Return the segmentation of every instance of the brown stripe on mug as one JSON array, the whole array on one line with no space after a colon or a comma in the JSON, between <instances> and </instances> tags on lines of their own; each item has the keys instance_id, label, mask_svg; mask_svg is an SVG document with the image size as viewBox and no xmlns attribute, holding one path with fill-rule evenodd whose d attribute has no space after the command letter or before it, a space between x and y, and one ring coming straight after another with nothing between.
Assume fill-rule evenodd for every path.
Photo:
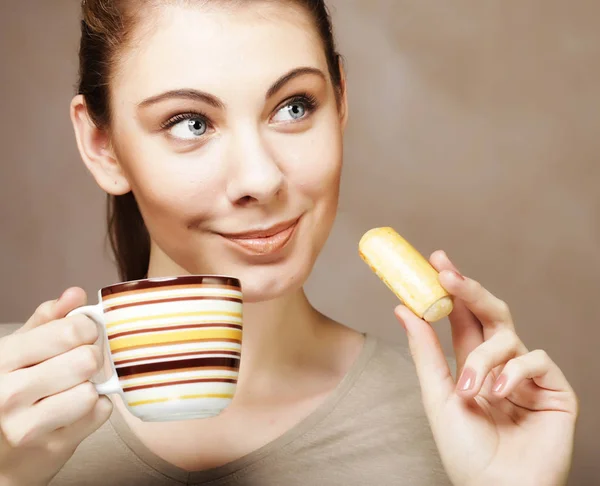
<instances>
[{"instance_id":1,"label":"brown stripe on mug","mask_svg":"<svg viewBox=\"0 0 600 486\"><path fill-rule=\"evenodd\" d=\"M151 372L123 377L119 377L122 379L131 379L146 378L152 376L160 376L164 375L164 371L157 371L155 372ZM230 372L235 373L239 372L239 367L234 367L236 368L221 366L217 366L215 367L209 367L210 371L226 371ZM171 373L179 373L201 371L206 371L207 367L194 367L192 368L185 368L177 369Z\"/></svg>"},{"instance_id":2,"label":"brown stripe on mug","mask_svg":"<svg viewBox=\"0 0 600 486\"><path fill-rule=\"evenodd\" d=\"M178 385L184 384L203 383L227 383L236 384L238 380L234 379L210 378L204 378L200 379L194 379L159 383L142 385L138 385L129 387L125 387L122 389L126 392L139 390L144 389L159 387Z\"/></svg>"},{"instance_id":3,"label":"brown stripe on mug","mask_svg":"<svg viewBox=\"0 0 600 486\"><path fill-rule=\"evenodd\" d=\"M177 371L183 368L204 368L223 367L232 368L236 371L239 367L240 361L238 358L212 357L212 358L205 357L200 358L177 360L164 362L152 363L117 368L117 372L120 377L126 377L143 374L160 372Z\"/></svg>"},{"instance_id":4,"label":"brown stripe on mug","mask_svg":"<svg viewBox=\"0 0 600 486\"><path fill-rule=\"evenodd\" d=\"M118 338L131 335L144 334L149 334L155 332L169 331L187 329L194 329L210 327L232 328L233 329L242 330L242 326L238 324L222 323L203 323L199 324L190 324L175 326L170 326L151 328L151 327L122 332L108 335L108 341Z\"/></svg>"},{"instance_id":5,"label":"brown stripe on mug","mask_svg":"<svg viewBox=\"0 0 600 486\"><path fill-rule=\"evenodd\" d=\"M131 303L111 306L110 304L106 305L104 309L105 313L131 307L140 305L155 304L186 301L211 300L212 301L228 301L242 304L242 299L233 297L211 296L190 296L188 297L182 297L161 299L144 301L139 301Z\"/></svg>"}]
</instances>

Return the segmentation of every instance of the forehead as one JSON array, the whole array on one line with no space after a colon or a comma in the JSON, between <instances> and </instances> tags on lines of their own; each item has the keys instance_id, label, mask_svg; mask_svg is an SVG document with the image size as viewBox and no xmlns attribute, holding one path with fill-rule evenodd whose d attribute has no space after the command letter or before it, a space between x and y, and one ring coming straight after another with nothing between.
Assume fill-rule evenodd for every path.
<instances>
[{"instance_id":1,"label":"forehead","mask_svg":"<svg viewBox=\"0 0 600 486\"><path fill-rule=\"evenodd\" d=\"M219 88L235 85L238 89L255 87L266 90L273 81L290 70L302 66L312 66L327 72L327 64L322 43L308 13L289 2L252 2L240 7L214 5L209 8L196 6L166 5L157 9L122 57L115 73L114 82L120 90L135 90L136 99L153 95L159 92L186 87L198 87L218 93Z\"/></svg>"}]
</instances>

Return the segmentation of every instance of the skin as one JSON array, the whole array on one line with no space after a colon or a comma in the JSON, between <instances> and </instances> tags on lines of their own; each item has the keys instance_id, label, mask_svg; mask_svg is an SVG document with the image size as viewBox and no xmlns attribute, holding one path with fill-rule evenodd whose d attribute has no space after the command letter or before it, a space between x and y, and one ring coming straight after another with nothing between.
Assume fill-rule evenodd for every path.
<instances>
[{"instance_id":1,"label":"skin","mask_svg":"<svg viewBox=\"0 0 600 486\"><path fill-rule=\"evenodd\" d=\"M225 464L273 440L315 409L342 379L362 349L363 336L320 314L307 300L302 288L329 233L336 213L342 161L342 140L348 114L344 82L341 98L336 100L320 41L307 14L283 3L253 4L253 8L232 8L165 7L143 33L142 47L126 49L112 81L113 124L108 131L96 128L90 120L83 97L75 97L70 110L82 158L101 188L114 195L134 191L152 238L150 277L198 272L237 275L244 286L244 348L239 382L234 402L218 417L190 423L144 423L129 414L118 396L112 399L136 434L151 450L171 463L192 471ZM578 413L577 398L562 372L543 351L529 352L518 338L507 306L471 278L461 278L445 253L439 250L430 257L444 287L455 297L455 308L450 317L459 378L455 383L433 328L400 305L395 314L406 329L422 390L423 403L444 465L453 484L464 486L487 484L564 485L570 465L575 424ZM99 399L86 382L102 365L94 324L80 316L64 318L69 311L85 303L85 293L74 287L56 301L44 303L20 331L0 341L0 430L0 474L27 484L41 484L59 470L79 442L106 420L112 408L106 398ZM218 234L250 231L301 216L292 244L274 255L248 256ZM193 142L174 139L191 132L186 122L169 131L159 127L167 118L194 110L207 114L211 129ZM289 99L305 91L317 100L318 109L290 122ZM211 94L213 104L196 99L162 96L173 90L193 90ZM66 368L84 371L52 380L49 389L40 390L44 378ZM269 95L275 82L300 67L319 71L294 76ZM500 375L508 378L499 393L493 389ZM59 420L47 422L60 408ZM65 406L83 401L79 409Z\"/></svg>"}]
</instances>

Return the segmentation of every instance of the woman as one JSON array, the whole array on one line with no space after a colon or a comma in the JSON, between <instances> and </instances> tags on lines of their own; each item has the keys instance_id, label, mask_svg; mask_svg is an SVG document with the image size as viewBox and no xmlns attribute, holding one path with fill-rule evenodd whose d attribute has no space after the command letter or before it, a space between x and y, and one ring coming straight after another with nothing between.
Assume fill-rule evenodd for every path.
<instances>
[{"instance_id":1,"label":"woman","mask_svg":"<svg viewBox=\"0 0 600 486\"><path fill-rule=\"evenodd\" d=\"M569 472L578 402L562 372L542 350L529 352L518 338L507 306L472 279L462 277L442 250L430 256L444 286L457 300L451 321L459 380L455 384L433 329L401 305L395 313L407 331L416 372L400 351L325 317L311 306L301 289L329 233L336 212L342 162L342 140L348 114L345 79L322 0L258 1L88 0L83 3L79 93L71 104L71 116L81 157L111 202L108 223L123 280L189 273L231 274L241 278L244 290L244 347L240 378L234 402L218 418L174 423L143 423L130 415L119 397L99 398L88 381L102 366L96 326L86 318L64 316L87 299L81 289L70 288L56 301L43 303L23 327L0 342L0 484L39 485L104 484L119 485L222 484L249 485L352 484L563 485Z\"/></svg>"}]
</instances>

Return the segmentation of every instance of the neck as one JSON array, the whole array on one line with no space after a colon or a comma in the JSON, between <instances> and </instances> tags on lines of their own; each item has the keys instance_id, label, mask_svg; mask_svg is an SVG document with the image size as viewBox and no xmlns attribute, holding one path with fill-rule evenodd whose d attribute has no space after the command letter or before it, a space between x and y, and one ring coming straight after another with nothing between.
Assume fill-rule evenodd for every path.
<instances>
[{"instance_id":1,"label":"neck","mask_svg":"<svg viewBox=\"0 0 600 486\"><path fill-rule=\"evenodd\" d=\"M303 362L318 348L318 344L327 328L330 321L316 310L309 302L303 290L303 289L283 295L275 299L263 302L244 304L243 359L242 364L245 374L255 377L265 373L282 372L295 368Z\"/></svg>"}]
</instances>

